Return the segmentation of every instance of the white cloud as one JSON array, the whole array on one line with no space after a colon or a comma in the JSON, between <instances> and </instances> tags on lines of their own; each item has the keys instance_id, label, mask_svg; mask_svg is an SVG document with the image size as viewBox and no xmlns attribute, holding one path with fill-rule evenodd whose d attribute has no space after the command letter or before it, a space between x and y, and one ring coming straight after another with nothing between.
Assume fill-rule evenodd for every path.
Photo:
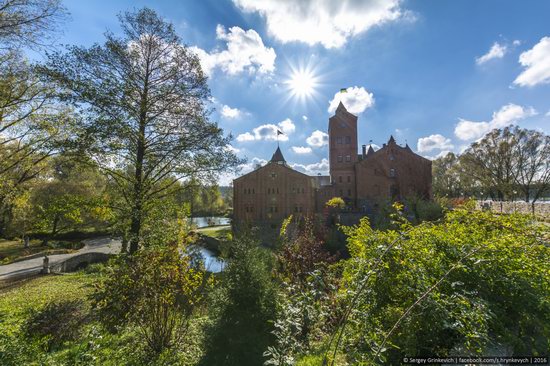
<instances>
[{"instance_id":1,"label":"white cloud","mask_svg":"<svg viewBox=\"0 0 550 366\"><path fill-rule=\"evenodd\" d=\"M502 45L497 42L495 42L487 53L477 58L476 59L476 63L479 65L483 64L490 60L498 58L502 58L506 53L508 49L506 45Z\"/></svg>"},{"instance_id":2,"label":"white cloud","mask_svg":"<svg viewBox=\"0 0 550 366\"><path fill-rule=\"evenodd\" d=\"M286 135L292 134L295 130L295 126L293 122L288 118L279 123L278 125L283 133L288 134Z\"/></svg>"},{"instance_id":3,"label":"white cloud","mask_svg":"<svg viewBox=\"0 0 550 366\"><path fill-rule=\"evenodd\" d=\"M309 118L305 115L303 115L302 118L304 121L307 121L308 119Z\"/></svg>"},{"instance_id":4,"label":"white cloud","mask_svg":"<svg viewBox=\"0 0 550 366\"><path fill-rule=\"evenodd\" d=\"M334 97L329 103L328 113L333 113L337 108L340 102L341 101L349 112L357 115L361 113L367 109L373 106L375 102L374 98L373 93L368 92L365 88L356 86L348 88L346 93L338 92L334 95Z\"/></svg>"},{"instance_id":5,"label":"white cloud","mask_svg":"<svg viewBox=\"0 0 550 366\"><path fill-rule=\"evenodd\" d=\"M514 84L521 86L534 86L538 84L546 84L550 83L550 37L543 37L533 48L522 53L519 58L519 63L526 68L514 81Z\"/></svg>"},{"instance_id":6,"label":"white cloud","mask_svg":"<svg viewBox=\"0 0 550 366\"><path fill-rule=\"evenodd\" d=\"M265 124L257 127L252 130L252 133L248 132L238 135L236 139L241 142L260 140L273 141L277 141L277 130L284 133L278 137L278 141L288 141L288 135L292 134L295 130L295 125L291 120L287 118L276 125L272 124Z\"/></svg>"},{"instance_id":7,"label":"white cloud","mask_svg":"<svg viewBox=\"0 0 550 366\"><path fill-rule=\"evenodd\" d=\"M550 109L545 115L545 116L550 117Z\"/></svg>"},{"instance_id":8,"label":"white cloud","mask_svg":"<svg viewBox=\"0 0 550 366\"><path fill-rule=\"evenodd\" d=\"M514 40L513 43L514 46L518 46L521 45L521 41L519 40Z\"/></svg>"},{"instance_id":9,"label":"white cloud","mask_svg":"<svg viewBox=\"0 0 550 366\"><path fill-rule=\"evenodd\" d=\"M484 121L478 122L461 119L455 128L454 132L457 137L462 140L473 140L481 137L493 129L497 128L501 128L537 114L536 110L531 107L524 107L511 103L502 107L497 111L493 113L491 121Z\"/></svg>"},{"instance_id":10,"label":"white cloud","mask_svg":"<svg viewBox=\"0 0 550 366\"><path fill-rule=\"evenodd\" d=\"M311 147L310 147L292 146L292 149L295 153L300 154L308 154L312 152L312 151Z\"/></svg>"},{"instance_id":11,"label":"white cloud","mask_svg":"<svg viewBox=\"0 0 550 366\"><path fill-rule=\"evenodd\" d=\"M307 144L312 147L320 147L324 146L328 144L328 134L319 130L315 130L306 140Z\"/></svg>"},{"instance_id":12,"label":"white cloud","mask_svg":"<svg viewBox=\"0 0 550 366\"><path fill-rule=\"evenodd\" d=\"M221 115L224 117L228 119L236 119L240 117L241 117L242 113L238 108L232 108L227 105L224 105L222 106Z\"/></svg>"},{"instance_id":13,"label":"white cloud","mask_svg":"<svg viewBox=\"0 0 550 366\"><path fill-rule=\"evenodd\" d=\"M251 133L247 132L246 133L240 134L236 137L236 140L240 142L252 141L256 139L255 138Z\"/></svg>"},{"instance_id":14,"label":"white cloud","mask_svg":"<svg viewBox=\"0 0 550 366\"><path fill-rule=\"evenodd\" d=\"M422 153L427 152L438 149L441 150L447 150L455 148L449 139L445 137L440 134L432 134L431 136L419 138L417 144L417 150Z\"/></svg>"},{"instance_id":15,"label":"white cloud","mask_svg":"<svg viewBox=\"0 0 550 366\"><path fill-rule=\"evenodd\" d=\"M322 174L323 175L327 175L329 170L329 164L328 159L324 158L320 162L306 165L296 163L292 164L289 164L292 168L307 174L312 175Z\"/></svg>"},{"instance_id":16,"label":"white cloud","mask_svg":"<svg viewBox=\"0 0 550 366\"><path fill-rule=\"evenodd\" d=\"M201 62L202 67L206 74L211 75L214 69L218 68L230 75L236 75L246 71L250 73L258 73L262 74L274 72L275 68L275 62L276 54L273 48L266 47L258 33L252 29L245 31L241 28L237 26L231 27L228 33L222 25L218 25L216 29L217 39L225 41L227 49L221 51L215 50L210 53L200 48L194 46L189 48L197 54Z\"/></svg>"},{"instance_id":17,"label":"white cloud","mask_svg":"<svg viewBox=\"0 0 550 366\"><path fill-rule=\"evenodd\" d=\"M447 150L443 150L438 154L434 156L423 156L426 158L430 160L434 160L439 158L444 157L449 153L452 151Z\"/></svg>"},{"instance_id":18,"label":"white cloud","mask_svg":"<svg viewBox=\"0 0 550 366\"><path fill-rule=\"evenodd\" d=\"M312 45L320 43L326 48L337 48L343 46L349 38L366 31L375 26L388 22L397 20L408 13L400 9L400 0L341 0L337 1L295 0L233 0L238 7L247 12L257 12L266 19L268 33L284 43L297 41Z\"/></svg>"}]
</instances>

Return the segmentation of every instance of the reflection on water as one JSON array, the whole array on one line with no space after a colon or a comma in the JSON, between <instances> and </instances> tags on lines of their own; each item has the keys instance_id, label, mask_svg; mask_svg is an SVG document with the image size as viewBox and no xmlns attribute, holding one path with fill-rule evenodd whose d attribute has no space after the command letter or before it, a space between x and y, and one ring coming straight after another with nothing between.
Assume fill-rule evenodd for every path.
<instances>
[{"instance_id":1,"label":"reflection on water","mask_svg":"<svg viewBox=\"0 0 550 366\"><path fill-rule=\"evenodd\" d=\"M196 246L192 250L199 252L203 262L206 270L213 273L219 273L224 269L225 263L222 259L217 258L214 253L204 247ZM231 225L231 219L224 217L195 217L189 219L191 224L197 228L210 227L208 226Z\"/></svg>"},{"instance_id":2,"label":"reflection on water","mask_svg":"<svg viewBox=\"0 0 550 366\"><path fill-rule=\"evenodd\" d=\"M207 249L199 246L191 246L189 251L193 254L200 254L203 263L205 268L208 272L215 273L222 272L225 266L225 262L214 255L214 253Z\"/></svg>"},{"instance_id":3,"label":"reflection on water","mask_svg":"<svg viewBox=\"0 0 550 366\"><path fill-rule=\"evenodd\" d=\"M197 227L198 228L208 227L209 226L228 225L232 222L230 218L222 217L194 217L189 219L193 225Z\"/></svg>"}]
</instances>

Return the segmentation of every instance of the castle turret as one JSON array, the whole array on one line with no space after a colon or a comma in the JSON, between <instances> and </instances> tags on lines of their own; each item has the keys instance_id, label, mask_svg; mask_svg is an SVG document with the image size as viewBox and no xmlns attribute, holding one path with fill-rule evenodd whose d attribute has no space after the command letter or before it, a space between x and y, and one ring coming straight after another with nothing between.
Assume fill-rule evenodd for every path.
<instances>
[{"instance_id":1,"label":"castle turret","mask_svg":"<svg viewBox=\"0 0 550 366\"><path fill-rule=\"evenodd\" d=\"M347 200L350 204L354 205L356 195L355 180L355 164L358 160L357 133L357 116L349 113L341 101L335 112L334 116L330 117L328 130L329 134L329 157L331 181L335 189L334 194Z\"/></svg>"}]
</instances>

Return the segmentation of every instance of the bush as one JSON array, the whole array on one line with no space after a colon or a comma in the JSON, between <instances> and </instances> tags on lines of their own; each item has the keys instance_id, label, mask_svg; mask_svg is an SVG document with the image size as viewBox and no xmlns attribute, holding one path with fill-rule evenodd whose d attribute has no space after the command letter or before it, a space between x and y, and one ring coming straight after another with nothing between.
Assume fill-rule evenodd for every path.
<instances>
[{"instance_id":1,"label":"bush","mask_svg":"<svg viewBox=\"0 0 550 366\"><path fill-rule=\"evenodd\" d=\"M208 282L204 270L194 266L190 257L182 254L186 252L176 245L169 245L165 247L157 247L141 250L129 257L122 257L117 261L111 263L108 273L93 295L93 303L98 312L99 318L109 329L114 330L128 325L135 326L151 351L155 354L159 354L165 349L179 343L187 333L190 319L196 307L202 303Z\"/></svg>"},{"instance_id":2,"label":"bush","mask_svg":"<svg viewBox=\"0 0 550 366\"><path fill-rule=\"evenodd\" d=\"M548 228L534 223L528 216L514 215L495 215L491 213L462 209L447 212L444 220L438 224L426 222L414 227L404 220L396 230L380 231L371 229L368 220L363 219L359 226L348 228L351 259L346 261L342 294L350 301L355 297L356 301L350 303L351 312L341 350L346 350L350 364L399 364L403 358L411 355L422 356L468 354L490 354L496 350L500 353L542 355L550 348L550 280L547 269L550 262L550 248L544 238L549 232Z\"/></svg>"},{"instance_id":3,"label":"bush","mask_svg":"<svg viewBox=\"0 0 550 366\"><path fill-rule=\"evenodd\" d=\"M239 366L253 366L262 365L264 361L263 353L273 341L273 337L271 333L273 329L272 321L275 317L276 307L276 288L271 276L272 264L272 259L269 253L249 237L242 237L232 242L231 250L232 256L229 260L225 271L221 273L219 287L211 296L211 316L214 323L207 329L205 347L205 354L200 365Z\"/></svg>"},{"instance_id":4,"label":"bush","mask_svg":"<svg viewBox=\"0 0 550 366\"><path fill-rule=\"evenodd\" d=\"M48 349L57 348L65 342L75 340L80 336L82 327L89 319L89 315L85 303L81 300L73 300L48 303L43 309L32 311L24 325L25 333L28 338L45 338Z\"/></svg>"}]
</instances>

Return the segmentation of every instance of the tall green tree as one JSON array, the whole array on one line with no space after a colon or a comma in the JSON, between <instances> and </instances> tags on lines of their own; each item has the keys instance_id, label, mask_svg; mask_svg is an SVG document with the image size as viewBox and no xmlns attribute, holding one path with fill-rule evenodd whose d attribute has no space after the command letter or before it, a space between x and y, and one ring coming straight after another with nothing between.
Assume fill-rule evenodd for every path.
<instances>
[{"instance_id":1,"label":"tall green tree","mask_svg":"<svg viewBox=\"0 0 550 366\"><path fill-rule=\"evenodd\" d=\"M519 171L518 161L516 157L517 136L510 126L503 129L495 129L488 133L479 141L473 143L464 153L461 157L460 162L464 169L468 171L493 198L500 200L508 199L513 196L513 190L516 177Z\"/></svg>"},{"instance_id":2,"label":"tall green tree","mask_svg":"<svg viewBox=\"0 0 550 366\"><path fill-rule=\"evenodd\" d=\"M240 366L251 366L262 365L265 360L263 354L274 341L272 321L276 318L276 287L271 275L272 265L272 259L269 252L259 246L254 240L247 236L240 238L233 243L232 250L233 257L229 261L227 268L221 275L220 284L217 291L213 294L211 304L211 313L214 323L207 331L205 353L201 365Z\"/></svg>"},{"instance_id":3,"label":"tall green tree","mask_svg":"<svg viewBox=\"0 0 550 366\"><path fill-rule=\"evenodd\" d=\"M533 204L544 194L550 189L550 136L538 131L523 129L517 127L513 130L517 137L515 157L517 161L518 172L515 176L515 182L523 194L526 202L532 201Z\"/></svg>"},{"instance_id":4,"label":"tall green tree","mask_svg":"<svg viewBox=\"0 0 550 366\"><path fill-rule=\"evenodd\" d=\"M237 164L239 160L225 148L230 140L216 124L209 121L206 103L209 96L209 90L197 56L182 44L172 25L161 18L151 9L145 8L119 15L122 34L121 38L107 31L104 45L96 44L89 48L73 46L64 54L56 52L49 55L48 62L41 70L45 80L58 83L60 100L73 103L81 113L80 133L74 143L90 155L99 166L117 183L129 211L130 221L130 252L135 252L140 246L142 225L149 203L162 196L181 179L192 176L205 178Z\"/></svg>"}]
</instances>

